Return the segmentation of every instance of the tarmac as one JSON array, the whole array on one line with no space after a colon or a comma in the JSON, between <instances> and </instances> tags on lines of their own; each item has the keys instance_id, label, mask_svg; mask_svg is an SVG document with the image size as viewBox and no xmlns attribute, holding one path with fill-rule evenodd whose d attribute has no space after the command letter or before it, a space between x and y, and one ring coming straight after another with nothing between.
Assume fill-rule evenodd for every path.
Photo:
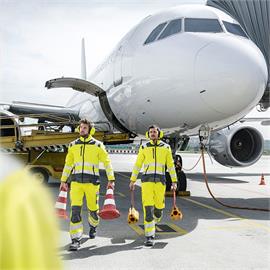
<instances>
[{"instance_id":1,"label":"tarmac","mask_svg":"<svg viewBox=\"0 0 270 270\"><path fill-rule=\"evenodd\" d=\"M224 207L212 199L207 190L203 178L201 160L191 172L187 170L193 167L199 158L199 154L182 154L183 160L183 166L187 175L188 183L187 189L191 192L191 197L177 197L177 205L183 213L183 219L179 221L172 221L169 216L173 204L172 197L166 197L166 206L161 224L157 226L157 233L154 248L144 247L143 217L140 194L140 182L135 191L135 205L140 214L140 219L137 225L128 225L127 221L128 209L130 205L130 193L128 187L131 171L137 155L117 154L110 154L116 177L115 198L116 205L121 214L119 218L112 220L101 220L95 239L88 239L87 208L83 206L84 234L80 250L73 252L67 251L70 243L68 220L61 220L61 240L59 252L64 264L64 269L156 269L270 269L270 212L241 210ZM227 168L220 165L206 157L206 166L210 188L217 198L224 203L243 207L270 208L270 156L263 156L256 164L247 168ZM102 208L105 196L106 178L105 172L101 171L101 186L100 207ZM56 201L59 184L51 180L48 186ZM259 185L263 172L266 185Z\"/></svg>"}]
</instances>

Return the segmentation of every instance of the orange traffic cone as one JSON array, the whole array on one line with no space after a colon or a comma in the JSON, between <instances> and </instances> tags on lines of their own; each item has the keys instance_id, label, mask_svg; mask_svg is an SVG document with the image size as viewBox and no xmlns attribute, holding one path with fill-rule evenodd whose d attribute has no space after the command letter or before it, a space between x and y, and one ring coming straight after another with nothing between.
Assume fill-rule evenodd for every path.
<instances>
[{"instance_id":1,"label":"orange traffic cone","mask_svg":"<svg viewBox=\"0 0 270 270\"><path fill-rule=\"evenodd\" d=\"M97 214L103 219L111 219L118 218L120 215L119 211L116 208L114 197L114 193L112 185L108 185L105 198L103 209Z\"/></svg>"},{"instance_id":2,"label":"orange traffic cone","mask_svg":"<svg viewBox=\"0 0 270 270\"><path fill-rule=\"evenodd\" d=\"M263 175L262 173L261 178L259 185L266 185L266 183L264 177L264 173Z\"/></svg>"},{"instance_id":3,"label":"orange traffic cone","mask_svg":"<svg viewBox=\"0 0 270 270\"><path fill-rule=\"evenodd\" d=\"M67 200L67 189L66 189L62 187L59 193L59 195L56 202L55 207L57 216L64 219L67 219L68 217L66 210Z\"/></svg>"}]
</instances>

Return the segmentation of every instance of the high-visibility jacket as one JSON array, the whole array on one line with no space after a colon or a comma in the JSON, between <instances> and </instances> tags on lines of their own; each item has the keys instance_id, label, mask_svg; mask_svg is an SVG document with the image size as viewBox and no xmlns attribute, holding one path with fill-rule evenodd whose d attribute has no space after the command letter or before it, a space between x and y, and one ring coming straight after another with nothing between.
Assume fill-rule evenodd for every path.
<instances>
[{"instance_id":1,"label":"high-visibility jacket","mask_svg":"<svg viewBox=\"0 0 270 270\"><path fill-rule=\"evenodd\" d=\"M95 139L90 135L87 138L81 137L70 143L67 156L66 157L65 164L62 175L61 181L66 182L71 173L71 181L74 181L82 183L92 183L96 185L100 184L99 177L99 163L103 162L107 174L108 180L115 181L114 174L109 156L103 144L99 141Z\"/></svg>"},{"instance_id":2,"label":"high-visibility jacket","mask_svg":"<svg viewBox=\"0 0 270 270\"><path fill-rule=\"evenodd\" d=\"M169 145L159 140L158 140L156 144L151 140L151 141L145 144L140 147L136 162L133 169L131 177L131 181L135 182L143 164L144 164L144 167L142 175L142 182L161 182L165 185L166 180L165 176L166 168L170 174L172 182L177 182L177 179L173 160L172 155L171 149Z\"/></svg>"}]
</instances>

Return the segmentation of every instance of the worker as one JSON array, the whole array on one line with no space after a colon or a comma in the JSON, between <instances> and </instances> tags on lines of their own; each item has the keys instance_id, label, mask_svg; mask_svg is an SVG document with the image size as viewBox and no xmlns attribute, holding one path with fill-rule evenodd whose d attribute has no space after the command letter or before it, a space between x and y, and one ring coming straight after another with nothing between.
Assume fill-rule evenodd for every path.
<instances>
[{"instance_id":1,"label":"worker","mask_svg":"<svg viewBox=\"0 0 270 270\"><path fill-rule=\"evenodd\" d=\"M136 162L134 166L130 180L130 190L135 190L135 183L142 166L144 163L144 170L142 174L141 182L142 202L144 214L144 227L146 239L145 246L154 246L155 228L155 224L161 221L163 210L165 206L165 198L166 180L165 176L166 166L171 177L172 183L171 188L175 191L177 187L177 180L171 149L169 145L160 140L163 136L163 133L156 125L151 125L146 133L146 137L150 139L150 141L140 147Z\"/></svg>"},{"instance_id":2,"label":"worker","mask_svg":"<svg viewBox=\"0 0 270 270\"><path fill-rule=\"evenodd\" d=\"M60 189L62 188L67 189L67 181L69 177L71 182L70 191L71 210L70 227L70 234L72 242L69 248L72 251L76 251L80 246L80 242L83 232L83 224L81 215L84 195L85 195L88 209L88 222L90 227L89 234L90 240L96 237L96 229L99 223L99 218L98 214L99 206L99 190L100 186L99 173L99 163L103 162L107 175L109 181L108 184L114 187L114 174L109 156L105 149L104 145L99 141L92 137L95 131L94 127L92 125L88 120L85 119L80 121L79 129L80 137L71 143L69 147L61 179Z\"/></svg>"},{"instance_id":3,"label":"worker","mask_svg":"<svg viewBox=\"0 0 270 270\"><path fill-rule=\"evenodd\" d=\"M55 214L54 203L47 188L31 175L18 160L10 156L0 153L0 162L1 166L0 175L0 203L1 207L0 216L0 269L26 270L33 269L37 269L48 270L52 269L57 270L63 269L62 262L57 250L59 246L60 238L58 224Z\"/></svg>"}]
</instances>

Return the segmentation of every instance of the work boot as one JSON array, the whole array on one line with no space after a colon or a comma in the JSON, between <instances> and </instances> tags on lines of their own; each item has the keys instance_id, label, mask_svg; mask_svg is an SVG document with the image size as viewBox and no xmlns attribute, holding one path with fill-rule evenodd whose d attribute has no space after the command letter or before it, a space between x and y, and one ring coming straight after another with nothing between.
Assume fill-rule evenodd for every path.
<instances>
[{"instance_id":1,"label":"work boot","mask_svg":"<svg viewBox=\"0 0 270 270\"><path fill-rule=\"evenodd\" d=\"M95 227L91 225L90 224L89 237L90 239L94 239L96 236L96 227Z\"/></svg>"},{"instance_id":2,"label":"work boot","mask_svg":"<svg viewBox=\"0 0 270 270\"><path fill-rule=\"evenodd\" d=\"M149 236L151 237L146 237L146 242L145 240L144 245L148 247L152 247L154 244L154 236Z\"/></svg>"},{"instance_id":3,"label":"work boot","mask_svg":"<svg viewBox=\"0 0 270 270\"><path fill-rule=\"evenodd\" d=\"M69 245L69 250L72 251L77 251L80 247L80 240L76 239L72 239L72 242L70 246Z\"/></svg>"}]
</instances>

